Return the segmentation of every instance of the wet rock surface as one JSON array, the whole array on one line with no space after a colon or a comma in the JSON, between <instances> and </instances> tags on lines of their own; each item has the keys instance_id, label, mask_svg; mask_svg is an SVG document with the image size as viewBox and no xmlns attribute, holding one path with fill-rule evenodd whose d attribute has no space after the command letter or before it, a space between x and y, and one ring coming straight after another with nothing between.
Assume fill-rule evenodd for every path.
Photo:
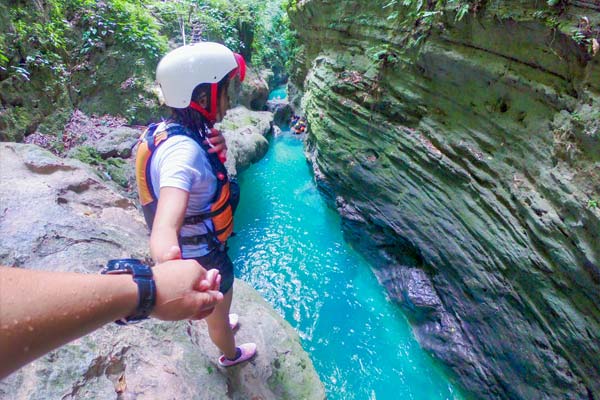
<instances>
[{"instance_id":1,"label":"wet rock surface","mask_svg":"<svg viewBox=\"0 0 600 400\"><path fill-rule=\"evenodd\" d=\"M491 2L486 10L459 22L447 21L443 29L434 29L417 53L402 52L408 33L398 30L388 10L358 1L303 1L291 17L299 33L303 51L297 71L307 71L306 79L293 79L305 83L303 103L310 128L308 148L321 190L342 213L346 236L373 264L378 278L407 313L423 346L446 363L469 393L481 398L600 399L600 240L600 136L597 125L600 115L599 53L592 57L567 34L554 30L534 15L535 5L522 1ZM564 10L565 23L576 21L582 13L597 22L597 9L582 3Z\"/></svg>"},{"instance_id":2,"label":"wet rock surface","mask_svg":"<svg viewBox=\"0 0 600 400\"><path fill-rule=\"evenodd\" d=\"M227 160L225 164L230 175L235 176L253 163L257 162L265 155L268 150L268 140L266 136L271 133L273 122L273 115L271 112L257 111L252 111L242 106L238 106L228 111L223 121L215 126L223 133L228 147Z\"/></svg>"},{"instance_id":3,"label":"wet rock surface","mask_svg":"<svg viewBox=\"0 0 600 400\"><path fill-rule=\"evenodd\" d=\"M218 351L210 341L204 321L169 323L151 320L127 327L119 327L112 324L55 351L16 372L0 383L0 399L164 399L272 399L291 398L324 399L324 390L308 356L301 348L297 333L249 286L238 280L235 285L236 294L232 309L240 315L240 328L236 336L239 342L252 341L258 343L258 355L250 362L228 369L217 366ZM2 143L0 147L0 190L2 197L0 220L0 264L33 269L97 273L108 259L128 257L146 259L148 255L148 234L142 217L134 203L103 182L87 165L76 160L59 158L35 145Z\"/></svg>"},{"instance_id":4,"label":"wet rock surface","mask_svg":"<svg viewBox=\"0 0 600 400\"><path fill-rule=\"evenodd\" d=\"M287 99L274 99L267 102L267 109L274 114L274 123L279 126L289 124L293 111L289 102Z\"/></svg>"}]
</instances>

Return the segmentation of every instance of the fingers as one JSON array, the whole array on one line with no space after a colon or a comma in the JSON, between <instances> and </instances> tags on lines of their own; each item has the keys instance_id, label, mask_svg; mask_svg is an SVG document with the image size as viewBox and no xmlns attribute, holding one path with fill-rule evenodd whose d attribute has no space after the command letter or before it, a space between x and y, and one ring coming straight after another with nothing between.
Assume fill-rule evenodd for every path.
<instances>
[{"instance_id":1,"label":"fingers","mask_svg":"<svg viewBox=\"0 0 600 400\"><path fill-rule=\"evenodd\" d=\"M218 154L220 161L224 163L226 161L227 147L225 139L221 133L216 129L212 128L210 132L210 136L203 142L211 147L208 150L209 153L214 153Z\"/></svg>"},{"instance_id":2,"label":"fingers","mask_svg":"<svg viewBox=\"0 0 600 400\"><path fill-rule=\"evenodd\" d=\"M218 290L220 289L221 279L222 281L222 276L219 274L216 279L215 282L213 289L214 290Z\"/></svg>"},{"instance_id":3,"label":"fingers","mask_svg":"<svg viewBox=\"0 0 600 400\"><path fill-rule=\"evenodd\" d=\"M214 309L214 308L209 309L211 310L201 311L194 315L191 319L194 320L200 320L205 318L211 314Z\"/></svg>"},{"instance_id":4,"label":"fingers","mask_svg":"<svg viewBox=\"0 0 600 400\"><path fill-rule=\"evenodd\" d=\"M193 293L195 306L197 311L190 319L200 319L204 318L210 314L213 310L217 303L223 300L223 294L218 291L211 290L206 292L197 292Z\"/></svg>"},{"instance_id":5,"label":"fingers","mask_svg":"<svg viewBox=\"0 0 600 400\"><path fill-rule=\"evenodd\" d=\"M223 299L223 295L221 292L212 290L202 293L198 292L196 293L197 309L201 311L211 310Z\"/></svg>"},{"instance_id":6,"label":"fingers","mask_svg":"<svg viewBox=\"0 0 600 400\"><path fill-rule=\"evenodd\" d=\"M227 146L223 143L224 144L218 144L211 147L208 150L209 153L217 153L219 157L219 158L222 162L226 161ZM206 139L205 142L209 140L211 139Z\"/></svg>"},{"instance_id":7,"label":"fingers","mask_svg":"<svg viewBox=\"0 0 600 400\"><path fill-rule=\"evenodd\" d=\"M199 282L197 290L201 291L214 290L219 290L221 277L218 270L214 269L210 269L207 273L204 279Z\"/></svg>"}]
</instances>

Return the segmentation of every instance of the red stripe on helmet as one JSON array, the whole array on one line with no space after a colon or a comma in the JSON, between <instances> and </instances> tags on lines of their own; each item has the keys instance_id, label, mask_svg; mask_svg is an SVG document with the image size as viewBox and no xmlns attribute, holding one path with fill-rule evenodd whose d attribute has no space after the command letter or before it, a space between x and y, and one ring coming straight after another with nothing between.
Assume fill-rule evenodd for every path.
<instances>
[{"instance_id":1,"label":"red stripe on helmet","mask_svg":"<svg viewBox=\"0 0 600 400\"><path fill-rule=\"evenodd\" d=\"M244 81L246 73L246 63L242 55L237 53L233 53L237 64L237 67L234 69L229 73L229 77L232 78L237 74L239 74L240 80L240 81Z\"/></svg>"}]
</instances>

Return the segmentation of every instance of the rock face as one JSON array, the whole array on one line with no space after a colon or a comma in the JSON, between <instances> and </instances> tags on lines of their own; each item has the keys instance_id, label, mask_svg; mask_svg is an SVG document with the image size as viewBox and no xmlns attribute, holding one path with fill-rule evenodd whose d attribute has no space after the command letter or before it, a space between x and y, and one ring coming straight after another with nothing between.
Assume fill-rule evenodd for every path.
<instances>
[{"instance_id":1,"label":"rock face","mask_svg":"<svg viewBox=\"0 0 600 400\"><path fill-rule=\"evenodd\" d=\"M129 399L275 399L288 398L324 399L324 390L307 355L301 348L297 334L252 288L238 280L235 285L236 294L232 310L241 315L241 326L236 337L241 341L256 341L260 351L254 361L225 370L217 365L218 349L210 342L204 321L169 323L151 320L127 327L121 327L111 324L36 361L0 382L0 399L106 399L110 398ZM2 195L2 214L0 218L0 264L37 269L96 273L110 258L131 257L144 259L148 253L148 234L142 218L132 202L106 185L84 164L76 160L60 159L34 145L3 143L0 147L0 191Z\"/></svg>"},{"instance_id":2,"label":"rock face","mask_svg":"<svg viewBox=\"0 0 600 400\"><path fill-rule=\"evenodd\" d=\"M135 154L136 144L145 127L139 126L135 129L123 125L124 121L113 121L109 127L99 123L97 118L90 118L77 111L77 123L70 123L68 127L70 142L76 143L64 154L93 166L103 180L112 181L118 185L119 190L131 198L137 198L135 178ZM250 164L258 161L265 155L268 149L268 141L266 137L271 131L273 114L269 112L255 112L240 106L229 111L225 117L223 122L218 126L226 140L228 148L228 159L225 165L231 175L237 175L238 171L247 168ZM46 137L31 135L28 139L38 136L34 143L42 145L46 148L52 148L52 141L45 141Z\"/></svg>"},{"instance_id":3,"label":"rock face","mask_svg":"<svg viewBox=\"0 0 600 400\"><path fill-rule=\"evenodd\" d=\"M303 103L310 126L309 147L320 186L343 214L346 235L372 261L381 282L405 309L423 346L448 365L468 392L482 398L521 399L600 399L600 124L600 54L578 45L567 31L581 28L580 15L587 15L592 36L599 32L597 3L582 0L560 13L526 1L489 1L486 8L457 22L452 16L423 36L419 51L409 51L407 43L416 38L396 24L403 11L398 1L385 8L370 2L313 0L296 2L290 15L304 45L297 71L306 71Z\"/></svg>"},{"instance_id":4,"label":"rock face","mask_svg":"<svg viewBox=\"0 0 600 400\"><path fill-rule=\"evenodd\" d=\"M227 160L225 164L230 175L235 176L241 171L262 158L268 150L268 141L266 137L271 131L273 123L273 115L271 112L257 111L251 111L241 105L228 111L223 121L215 126L220 129L225 137L228 148Z\"/></svg>"},{"instance_id":5,"label":"rock face","mask_svg":"<svg viewBox=\"0 0 600 400\"><path fill-rule=\"evenodd\" d=\"M274 123L279 126L283 126L289 124L293 113L292 107L287 99L275 99L267 101L267 109L274 114Z\"/></svg>"},{"instance_id":6,"label":"rock face","mask_svg":"<svg viewBox=\"0 0 600 400\"><path fill-rule=\"evenodd\" d=\"M238 97L235 102L252 110L263 111L265 107L269 94L269 85L267 81L272 72L268 70L258 71L252 68L248 68L246 71L246 76L244 81L240 88Z\"/></svg>"}]
</instances>

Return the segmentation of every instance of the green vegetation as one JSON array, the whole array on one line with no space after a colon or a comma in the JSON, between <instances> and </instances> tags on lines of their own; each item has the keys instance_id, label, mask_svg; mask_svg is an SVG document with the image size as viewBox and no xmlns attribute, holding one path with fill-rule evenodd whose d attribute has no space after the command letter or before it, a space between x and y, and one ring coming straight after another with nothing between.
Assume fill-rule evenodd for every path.
<instances>
[{"instance_id":1,"label":"green vegetation","mask_svg":"<svg viewBox=\"0 0 600 400\"><path fill-rule=\"evenodd\" d=\"M88 114L102 114L122 115L131 123L144 124L160 115L157 98L153 90L155 67L161 56L169 49L185 42L207 40L220 42L241 53L258 68L272 68L278 81L285 77L286 62L293 57L294 36L289 29L289 22L280 1L266 2L259 0L181 0L175 1L143 0L49 0L42 2L17 1L0 4L0 87L2 102L0 109L0 140L19 140L41 128L44 132L59 135L60 128L74 109L80 109Z\"/></svg>"},{"instance_id":2,"label":"green vegetation","mask_svg":"<svg viewBox=\"0 0 600 400\"><path fill-rule=\"evenodd\" d=\"M295 45L295 35L290 29L289 20L281 1L266 2L261 0L181 0L177 2L157 2L154 6L157 12L162 18L164 22L164 33L175 40L179 44L183 43L182 35L185 31L186 43L201 40L215 41L223 43L233 50L241 53L255 68L272 68L276 76L284 76L288 60L294 57Z\"/></svg>"},{"instance_id":3,"label":"green vegetation","mask_svg":"<svg viewBox=\"0 0 600 400\"><path fill-rule=\"evenodd\" d=\"M99 165L103 160L98 151L90 146L83 146L76 148L74 152L73 157L87 164L94 165Z\"/></svg>"},{"instance_id":4,"label":"green vegetation","mask_svg":"<svg viewBox=\"0 0 600 400\"><path fill-rule=\"evenodd\" d=\"M140 56L150 61L147 66L152 69L160 57L167 49L168 39L178 45L183 43L182 31L187 42L205 40L221 42L235 51L241 52L256 65L270 67L276 64L279 69L284 66L288 55L292 52L293 36L290 31L288 18L280 2L265 2L258 0L186 0L172 1L110 0L103 2L88 0L52 0L42 3L16 2L16 5L7 8L9 19L8 29L0 34L0 80L4 80L11 73L27 79L32 72L41 68L49 69L58 78L68 77L70 71L79 68L96 53L101 53L116 46L124 59Z\"/></svg>"},{"instance_id":5,"label":"green vegetation","mask_svg":"<svg viewBox=\"0 0 600 400\"><path fill-rule=\"evenodd\" d=\"M55 0L42 3L29 4L17 2L17 5L9 8L10 25L7 32L3 32L3 47L9 50L2 51L0 59L8 66L7 73L16 73L24 77L41 69L50 71L53 76L60 80L67 80L71 71L87 61L93 52L101 52L109 46L119 47L122 52L131 56L157 57L166 50L166 39L159 34L157 21L139 1L114 0L106 2L97 2L89 0Z\"/></svg>"},{"instance_id":6,"label":"green vegetation","mask_svg":"<svg viewBox=\"0 0 600 400\"><path fill-rule=\"evenodd\" d=\"M559 17L563 15L569 3L567 0L548 0L516 8L510 8L510 2L490 2L483 0L388 0L383 9L388 11L387 20L397 24L397 32L403 32L408 33L406 44L407 51L420 46L434 28L443 30L449 24L460 22L469 14L476 14L487 6L497 9L497 17L504 19L511 19L534 18L542 20L550 28L560 30L569 35L577 43L591 55L595 55L599 48L600 30L592 24L588 18L583 15L575 24L564 19L561 23Z\"/></svg>"},{"instance_id":7,"label":"green vegetation","mask_svg":"<svg viewBox=\"0 0 600 400\"><path fill-rule=\"evenodd\" d=\"M270 68L274 71L276 78L289 72L297 55L298 50L297 37L295 32L291 28L288 15L283 4L278 2L268 3L267 1L263 15L263 23L257 25L256 39L253 44L252 64Z\"/></svg>"},{"instance_id":8,"label":"green vegetation","mask_svg":"<svg viewBox=\"0 0 600 400\"><path fill-rule=\"evenodd\" d=\"M159 16L163 25L163 34L178 45L182 45L184 33L186 43L203 40L221 42L234 51L247 55L251 45L254 27L260 10L260 2L256 0L243 1L237 0L232 1L216 0L181 0L165 2L159 1L150 2L148 7L153 10L154 14Z\"/></svg>"},{"instance_id":9,"label":"green vegetation","mask_svg":"<svg viewBox=\"0 0 600 400\"><path fill-rule=\"evenodd\" d=\"M401 30L409 33L407 44L407 48L411 49L419 46L430 33L433 27L438 24L443 23L447 15L454 15L454 21L461 21L469 11L478 9L484 0L438 0L434 1L418 0L391 0L382 7L389 10L388 20L396 22Z\"/></svg>"},{"instance_id":10,"label":"green vegetation","mask_svg":"<svg viewBox=\"0 0 600 400\"><path fill-rule=\"evenodd\" d=\"M82 146L75 149L73 153L73 157L87 164L97 167L99 174L102 178L112 180L120 186L124 188L128 188L129 182L127 173L129 168L125 160L118 158L111 158L103 159L95 148L88 146Z\"/></svg>"},{"instance_id":11,"label":"green vegetation","mask_svg":"<svg viewBox=\"0 0 600 400\"><path fill-rule=\"evenodd\" d=\"M1 55L0 60L0 90L2 94L2 109L0 113L0 140L20 140L25 136L36 131L59 136L72 111L77 107L90 114L121 113L137 103L145 104L136 114L126 115L132 122L143 122L156 106L153 95L146 90L147 84L123 86L130 79L150 82L158 58L167 48L167 39L159 33L159 23L140 0L113 0L102 2L87 0L51 0L44 2L14 1L9 6L0 5L2 28L0 32Z\"/></svg>"}]
</instances>

